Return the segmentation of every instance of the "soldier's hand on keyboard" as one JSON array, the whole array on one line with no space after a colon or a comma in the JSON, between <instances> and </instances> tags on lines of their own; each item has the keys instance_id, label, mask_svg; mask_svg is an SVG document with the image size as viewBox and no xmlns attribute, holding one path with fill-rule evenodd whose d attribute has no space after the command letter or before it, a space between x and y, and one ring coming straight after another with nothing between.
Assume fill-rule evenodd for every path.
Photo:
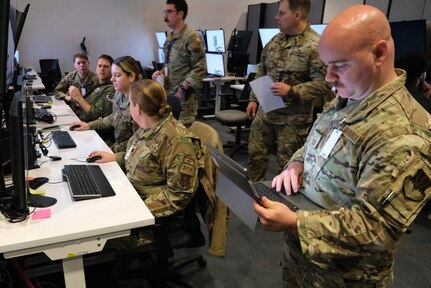
<instances>
[{"instance_id":1,"label":"soldier's hand on keyboard","mask_svg":"<svg viewBox=\"0 0 431 288\"><path fill-rule=\"evenodd\" d=\"M276 190L280 192L283 185L284 185L285 191L287 195L298 192L300 187L302 186L302 182L303 164L302 162L294 161L284 170L278 175L274 177L272 183L272 187L276 189Z\"/></svg>"}]
</instances>

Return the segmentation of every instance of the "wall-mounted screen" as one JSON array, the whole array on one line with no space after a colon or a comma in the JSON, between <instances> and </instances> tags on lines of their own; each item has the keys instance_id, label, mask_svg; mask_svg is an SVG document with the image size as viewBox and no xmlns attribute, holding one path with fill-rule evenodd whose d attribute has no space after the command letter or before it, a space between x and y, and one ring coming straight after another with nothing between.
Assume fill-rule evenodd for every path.
<instances>
[{"instance_id":1,"label":"wall-mounted screen","mask_svg":"<svg viewBox=\"0 0 431 288\"><path fill-rule=\"evenodd\" d=\"M155 33L159 49L160 48L162 48L166 40L167 36L166 37L166 32L157 32Z\"/></svg>"},{"instance_id":2,"label":"wall-mounted screen","mask_svg":"<svg viewBox=\"0 0 431 288\"><path fill-rule=\"evenodd\" d=\"M213 53L206 53L207 70L207 74L223 77L225 74L224 59L223 54Z\"/></svg>"},{"instance_id":3,"label":"wall-mounted screen","mask_svg":"<svg viewBox=\"0 0 431 288\"><path fill-rule=\"evenodd\" d=\"M213 30L207 29L205 33L206 37L207 51L210 52L215 52L224 53L226 52L225 37L224 30L222 29L217 29Z\"/></svg>"},{"instance_id":4,"label":"wall-mounted screen","mask_svg":"<svg viewBox=\"0 0 431 288\"><path fill-rule=\"evenodd\" d=\"M262 47L265 47L268 42L278 33L281 31L277 28L262 28L260 29L259 30L259 34L262 45Z\"/></svg>"}]
</instances>

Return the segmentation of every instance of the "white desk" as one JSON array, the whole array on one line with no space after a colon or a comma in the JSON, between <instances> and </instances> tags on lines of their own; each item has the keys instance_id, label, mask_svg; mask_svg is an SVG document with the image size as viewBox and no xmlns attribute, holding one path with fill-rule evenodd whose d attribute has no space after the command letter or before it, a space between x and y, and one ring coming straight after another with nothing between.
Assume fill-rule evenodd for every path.
<instances>
[{"instance_id":1,"label":"white desk","mask_svg":"<svg viewBox=\"0 0 431 288\"><path fill-rule=\"evenodd\" d=\"M85 279L82 255L101 251L108 239L129 235L131 229L154 224L154 218L129 181L117 163L112 162L100 165L116 194L115 196L103 198L79 201L72 200L66 181L58 184L45 184L38 189L46 189L46 195L57 199L57 203L51 207L51 217L39 220L33 220L31 216L23 222L13 224L8 222L0 214L0 252L6 258L10 258L43 252L52 260L62 259L66 287L85 287ZM91 151L96 150L110 151L109 147L105 144L95 131L70 131L72 137L77 144L77 148L57 150L53 142L49 148L50 155L60 155L63 159L59 161L48 161L42 164L40 169L30 170L29 174L36 177L41 176L49 177L50 182L62 182L61 170L64 164L83 164L74 159L84 160ZM47 158L42 158L40 162L44 162Z\"/></svg>"},{"instance_id":2,"label":"white desk","mask_svg":"<svg viewBox=\"0 0 431 288\"><path fill-rule=\"evenodd\" d=\"M54 114L56 118L55 122L50 124L42 122L38 122L36 125L37 128L42 128L56 125L60 126L69 127L72 122L76 121L80 120L79 119L70 107L62 100L58 100L53 96L52 95L53 100L53 104L51 105L51 109L48 109L48 111ZM35 103L34 108L39 108L45 104L46 103L38 105L36 104Z\"/></svg>"},{"instance_id":3,"label":"white desk","mask_svg":"<svg viewBox=\"0 0 431 288\"><path fill-rule=\"evenodd\" d=\"M33 69L29 71L28 70L27 75L37 76L36 77L36 79L31 79L32 82L31 83L32 88L34 91L41 90L45 90L45 87L40 77L34 69Z\"/></svg>"},{"instance_id":4,"label":"white desk","mask_svg":"<svg viewBox=\"0 0 431 288\"><path fill-rule=\"evenodd\" d=\"M243 80L245 80L245 77L229 76L224 76L226 77L214 78L203 78L202 82L209 82L214 83L216 89L215 100L215 112L216 114L219 110L220 112L221 102L221 93L222 85L227 82L231 82L233 81L237 82Z\"/></svg>"}]
</instances>

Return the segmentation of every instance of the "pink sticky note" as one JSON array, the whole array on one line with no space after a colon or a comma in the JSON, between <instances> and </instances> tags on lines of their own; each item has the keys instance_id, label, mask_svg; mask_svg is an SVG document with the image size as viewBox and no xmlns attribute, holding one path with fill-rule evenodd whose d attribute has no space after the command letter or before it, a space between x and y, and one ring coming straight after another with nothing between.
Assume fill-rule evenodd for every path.
<instances>
[{"instance_id":1,"label":"pink sticky note","mask_svg":"<svg viewBox=\"0 0 431 288\"><path fill-rule=\"evenodd\" d=\"M49 209L41 209L43 210L38 210L34 212L33 211L32 218L34 220L48 218L52 217L51 216L51 210Z\"/></svg>"}]
</instances>

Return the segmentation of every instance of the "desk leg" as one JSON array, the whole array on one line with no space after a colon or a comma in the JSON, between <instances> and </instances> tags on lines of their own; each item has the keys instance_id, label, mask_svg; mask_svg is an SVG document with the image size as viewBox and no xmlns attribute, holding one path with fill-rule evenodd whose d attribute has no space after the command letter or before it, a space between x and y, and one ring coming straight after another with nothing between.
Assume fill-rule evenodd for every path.
<instances>
[{"instance_id":1,"label":"desk leg","mask_svg":"<svg viewBox=\"0 0 431 288\"><path fill-rule=\"evenodd\" d=\"M86 288L85 279L84 268L82 256L75 256L77 257L63 259L62 261L63 265L63 270L65 281L65 286L68 287Z\"/></svg>"},{"instance_id":2,"label":"desk leg","mask_svg":"<svg viewBox=\"0 0 431 288\"><path fill-rule=\"evenodd\" d=\"M214 82L216 90L216 93L215 98L216 96L215 103L215 113L219 112L221 108L221 89L222 83L220 81L216 81Z\"/></svg>"}]
</instances>

